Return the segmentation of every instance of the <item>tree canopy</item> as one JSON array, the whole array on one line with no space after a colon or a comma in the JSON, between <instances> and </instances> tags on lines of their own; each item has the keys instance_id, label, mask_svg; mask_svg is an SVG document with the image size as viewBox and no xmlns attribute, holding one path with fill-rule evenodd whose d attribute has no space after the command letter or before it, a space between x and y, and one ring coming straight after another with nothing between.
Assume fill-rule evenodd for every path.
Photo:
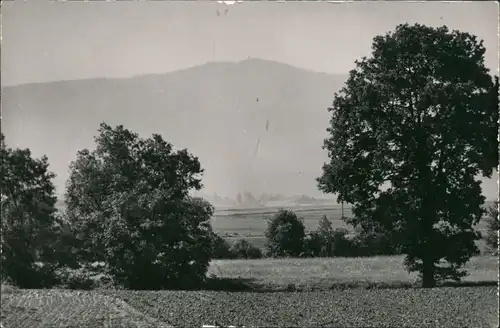
<instances>
[{"instance_id":1,"label":"tree canopy","mask_svg":"<svg viewBox=\"0 0 500 328\"><path fill-rule=\"evenodd\" d=\"M305 228L302 219L298 218L294 212L290 210L281 210L269 219L267 229L265 233L266 239L266 247L269 255L273 257L286 257L288 256L297 257L303 252L304 248Z\"/></svg>"},{"instance_id":2,"label":"tree canopy","mask_svg":"<svg viewBox=\"0 0 500 328\"><path fill-rule=\"evenodd\" d=\"M213 212L213 207L202 199L189 197L189 191L202 189L201 176L203 171L198 160L185 149L174 151L173 146L156 133L150 138L142 138L120 125L114 128L102 122L95 141L96 149L92 151L85 149L78 152L77 158L70 166L70 174L66 191L67 216L75 228L82 261L104 261L108 266L108 271L117 282L129 288L138 289L190 287L204 280L211 252L211 226L209 220Z\"/></svg>"},{"instance_id":3,"label":"tree canopy","mask_svg":"<svg viewBox=\"0 0 500 328\"><path fill-rule=\"evenodd\" d=\"M55 270L58 265L54 247L58 222L55 205L57 200L54 185L52 181L55 175L48 170L49 163L46 155L38 159L33 158L29 149L13 149L6 146L4 134L0 134L0 180L1 192L0 197L1 219L1 243L2 275L10 279L19 287L34 288L47 287L55 283L51 270ZM38 262L44 262L45 267L38 266Z\"/></svg>"},{"instance_id":4,"label":"tree canopy","mask_svg":"<svg viewBox=\"0 0 500 328\"><path fill-rule=\"evenodd\" d=\"M481 182L475 178L480 174L489 178L498 163L498 77L492 78L484 64L485 46L476 37L468 33L450 30L446 27L433 28L417 24L413 25L404 24L396 27L395 31L374 38L371 57L356 61L344 88L334 96L333 106L329 110L332 115L324 147L328 152L329 162L324 164L322 176L317 179L321 191L338 194L338 200L353 204L354 219L349 221L356 226L376 226L391 232L391 237L401 245L406 256L405 263L410 271L420 271L424 287L432 287L438 279L458 279L465 274L460 268L477 250L474 242L480 235L472 229L483 214L484 197L481 193Z\"/></svg>"},{"instance_id":5,"label":"tree canopy","mask_svg":"<svg viewBox=\"0 0 500 328\"><path fill-rule=\"evenodd\" d=\"M499 202L497 199L494 204L489 207L488 212L486 236L485 237L486 244L490 251L494 254L498 254L498 244L500 225L500 220L498 208L499 208Z\"/></svg>"}]
</instances>

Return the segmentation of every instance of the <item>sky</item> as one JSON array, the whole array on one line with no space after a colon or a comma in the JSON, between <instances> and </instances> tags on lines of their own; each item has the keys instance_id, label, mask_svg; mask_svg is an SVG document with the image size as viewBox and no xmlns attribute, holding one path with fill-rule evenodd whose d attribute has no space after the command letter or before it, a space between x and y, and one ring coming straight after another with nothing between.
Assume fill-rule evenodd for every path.
<instances>
[{"instance_id":1,"label":"sky","mask_svg":"<svg viewBox=\"0 0 500 328\"><path fill-rule=\"evenodd\" d=\"M486 63L493 71L498 71L498 5L494 2L386 2L316 3L307 2L277 3L244 2L229 6L215 2L121 1L105 2L8 1L2 3L2 84L6 85L99 77L125 77L149 73L163 73L212 61L238 61L249 57L273 60L316 71L331 73L347 73L353 66L354 60L370 53L371 41L374 36L393 30L397 24L408 22L438 26L444 24L451 28L470 32L483 39L487 48Z\"/></svg>"},{"instance_id":2,"label":"sky","mask_svg":"<svg viewBox=\"0 0 500 328\"><path fill-rule=\"evenodd\" d=\"M319 72L346 74L354 65L355 60L370 54L373 37L390 32L400 23L418 23L433 26L447 25L451 29L469 32L484 40L486 66L498 75L499 25L499 6L495 1L455 2L358 2L342 3L308 2L281 3L273 2L244 2L229 6L215 2L131 1L97 2L15 1L2 2L2 18L1 79L2 85L15 85L27 83L106 77L128 77L151 73L164 73L213 61L239 61L250 57L272 60Z\"/></svg>"}]
</instances>

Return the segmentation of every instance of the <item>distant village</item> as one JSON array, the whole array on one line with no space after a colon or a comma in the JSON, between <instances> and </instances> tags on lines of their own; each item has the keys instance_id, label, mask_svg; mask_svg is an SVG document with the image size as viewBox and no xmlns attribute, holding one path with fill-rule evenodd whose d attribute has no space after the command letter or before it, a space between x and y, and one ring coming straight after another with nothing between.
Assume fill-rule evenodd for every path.
<instances>
[{"instance_id":1,"label":"distant village","mask_svg":"<svg viewBox=\"0 0 500 328\"><path fill-rule=\"evenodd\" d=\"M235 198L221 196L214 192L213 194L209 194L201 192L193 193L193 196L202 197L211 203L216 209L225 208L244 208L267 207L278 207L283 206L287 207L321 205L338 205L334 197L326 198L316 198L305 195L288 195L265 193L255 196L251 192L245 191L237 194Z\"/></svg>"}]
</instances>

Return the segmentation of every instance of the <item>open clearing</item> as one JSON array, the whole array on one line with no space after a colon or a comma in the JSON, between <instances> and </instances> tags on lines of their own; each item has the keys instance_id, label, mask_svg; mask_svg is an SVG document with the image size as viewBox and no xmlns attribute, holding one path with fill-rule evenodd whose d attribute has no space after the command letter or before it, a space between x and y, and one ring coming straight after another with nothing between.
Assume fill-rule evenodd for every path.
<instances>
[{"instance_id":1,"label":"open clearing","mask_svg":"<svg viewBox=\"0 0 500 328\"><path fill-rule=\"evenodd\" d=\"M246 239L256 247L264 249L266 240L264 234L267 227L268 219L281 208L275 208L268 208L216 210L211 222L214 231L224 237L231 243L242 238ZM310 207L306 206L296 207L290 207L299 217L303 218L303 220L306 231L317 230L319 221L325 214L332 223L333 229L342 228L353 231L352 227L346 224L341 218L341 205L328 205L330 206ZM482 219L475 229L480 231L484 234L486 230L486 220ZM486 251L483 239L476 242L482 254ZM351 207L345 205L344 212L344 216L348 217L352 217ZM489 206L492 204L488 203L484 206Z\"/></svg>"},{"instance_id":2,"label":"open clearing","mask_svg":"<svg viewBox=\"0 0 500 328\"><path fill-rule=\"evenodd\" d=\"M397 257L308 259L221 260L212 262L208 274L237 286L236 281L253 290L236 292L220 291L110 291L20 290L2 294L2 322L6 328L69 327L169 327L200 327L204 324L245 325L255 327L474 327L496 327L498 322L498 306L497 287L491 284L497 281L498 261L495 257L475 257L467 265L470 275L464 281L477 286L443 287L431 289L412 288L415 277L406 273L402 264L402 256ZM291 288L297 292L285 292Z\"/></svg>"},{"instance_id":3,"label":"open clearing","mask_svg":"<svg viewBox=\"0 0 500 328\"><path fill-rule=\"evenodd\" d=\"M261 208L259 209L231 210L216 210L215 214L212 218L211 222L214 230L224 236L229 237L240 237L263 236L267 226L268 219L277 212L280 208ZM322 207L303 207L291 208L299 217L303 218L306 231L314 230L318 227L318 223L323 215L326 215L331 221L334 229L342 227L348 229L350 228L341 219L341 206L324 206ZM345 207L344 215L348 217L352 216L350 208Z\"/></svg>"},{"instance_id":4,"label":"open clearing","mask_svg":"<svg viewBox=\"0 0 500 328\"><path fill-rule=\"evenodd\" d=\"M403 264L404 256L383 256L379 257L353 258L317 258L295 259L269 259L247 260L213 260L207 274L223 279L237 279L251 286L253 290L279 290L287 288L292 288L298 290L324 290L355 286L370 287L384 286L388 287L409 286L416 285L417 274L408 274ZM498 258L493 256L481 256L472 258L464 267L470 274L463 279L463 283L486 284L496 283L498 277Z\"/></svg>"}]
</instances>

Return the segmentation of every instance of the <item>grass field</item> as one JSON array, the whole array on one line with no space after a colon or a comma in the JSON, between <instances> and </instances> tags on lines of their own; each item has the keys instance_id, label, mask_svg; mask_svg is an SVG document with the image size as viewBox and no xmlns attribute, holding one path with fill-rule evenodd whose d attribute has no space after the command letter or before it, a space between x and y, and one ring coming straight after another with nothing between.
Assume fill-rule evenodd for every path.
<instances>
[{"instance_id":1,"label":"grass field","mask_svg":"<svg viewBox=\"0 0 500 328\"><path fill-rule=\"evenodd\" d=\"M256 237L263 236L267 226L268 219L278 211L278 208L265 208L265 209L231 210L216 211L212 219L212 225L215 231L228 237ZM305 227L307 231L316 229L321 218L324 214L331 221L334 229L342 227L349 229L351 228L341 220L341 210L340 206L327 206L318 208L310 208L306 207L300 208L292 208L299 217L303 218ZM346 207L343 214L348 217L352 216L351 209Z\"/></svg>"},{"instance_id":2,"label":"grass field","mask_svg":"<svg viewBox=\"0 0 500 328\"><path fill-rule=\"evenodd\" d=\"M243 325L254 327L483 327L498 327L498 298L497 294L498 258L490 256L475 257L466 265L469 275L459 284L450 284L429 290L418 287L417 276L406 272L402 256L359 258L272 259L249 260L212 260L207 274L212 282L202 291L130 291L108 290L82 291L54 290L20 290L2 287L0 321L5 328L64 328L95 328L99 327L132 328L200 327L204 324ZM267 218L279 209L253 209L245 210L217 211L212 221L214 230L230 240L245 238L261 248L265 246L264 232L267 226ZM342 227L350 229L340 218L340 207L294 209L299 216L303 217L306 230L316 229L320 218L325 214L332 222L334 228ZM475 229L484 230L484 221ZM346 207L345 216L352 214Z\"/></svg>"},{"instance_id":3,"label":"grass field","mask_svg":"<svg viewBox=\"0 0 500 328\"><path fill-rule=\"evenodd\" d=\"M251 242L254 246L264 249L266 240L264 234L267 227L268 219L280 209L278 208L259 208L255 209L245 209L239 210L235 209L227 210L216 210L215 214L212 218L212 226L215 232L226 238L231 243L239 239L244 238ZM341 218L341 205L330 205L332 206L312 207L300 207L290 208L303 220L306 231L316 230L319 222L324 214L332 222L333 229L340 228L344 228L350 231L353 231L352 227L346 224ZM486 230L486 221L482 220L475 228L484 233ZM344 216L348 217L352 217L352 213L350 207L346 206L344 209ZM478 241L477 244L483 254L485 250L485 246L483 241Z\"/></svg>"},{"instance_id":4,"label":"grass field","mask_svg":"<svg viewBox=\"0 0 500 328\"><path fill-rule=\"evenodd\" d=\"M215 260L211 262L208 274L224 279L239 279L249 284L253 290L283 290L289 288L296 290L324 290L347 287L398 287L419 286L416 283L417 275L407 273L403 264L404 256L382 256L380 257L354 258L318 258L296 259L270 259L248 260ZM464 268L468 271L469 275L463 279L463 283L478 284L491 284L497 282L498 268L498 258L491 256L479 256L471 259Z\"/></svg>"},{"instance_id":5,"label":"grass field","mask_svg":"<svg viewBox=\"0 0 500 328\"><path fill-rule=\"evenodd\" d=\"M498 261L495 257L475 257L467 266L471 275L464 280L467 284L457 287L440 287L429 290L411 286L416 278L406 273L402 265L402 257L387 257L347 259L269 259L245 261L215 261L210 265L209 274L221 280L238 281L253 289L247 291L233 292L212 290L196 291L123 291L101 290L84 292L57 290L16 290L6 293L2 291L2 322L5 327L29 328L46 327L127 327L200 327L204 324L244 325L255 327L475 327L496 327L498 322L498 302L496 282Z\"/></svg>"}]
</instances>

